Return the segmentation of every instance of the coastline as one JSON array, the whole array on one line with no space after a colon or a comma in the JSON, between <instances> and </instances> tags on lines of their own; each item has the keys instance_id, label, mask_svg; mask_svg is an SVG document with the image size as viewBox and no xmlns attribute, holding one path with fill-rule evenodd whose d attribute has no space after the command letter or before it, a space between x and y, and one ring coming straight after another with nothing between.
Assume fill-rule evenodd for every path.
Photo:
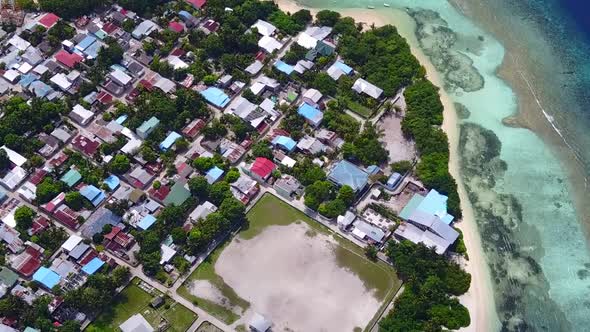
<instances>
[{"instance_id":1,"label":"coastline","mask_svg":"<svg viewBox=\"0 0 590 332\"><path fill-rule=\"evenodd\" d=\"M459 298L460 302L468 308L471 318L471 324L467 327L459 330L464 331L485 331L489 330L497 325L497 317L495 313L495 305L489 269L483 252L480 235L474 217L474 213L460 176L460 167L458 151L459 135L458 119L454 104L443 88L442 80L429 59L420 49L414 33L415 25L414 21L404 12L390 8L390 12L386 15L376 10L362 9L336 9L343 16L351 16L355 21L378 26L389 24L395 25L399 32L408 42L413 54L425 68L429 79L440 88L440 96L444 109L444 120L442 128L448 136L450 153L449 164L449 171L457 182L463 216L457 227L463 232L464 240L470 259L463 265L466 271L471 274L472 280L470 290ZM293 13L301 9L308 9L314 15L319 9L302 6L291 0L273 0L284 11Z\"/></svg>"}]
</instances>

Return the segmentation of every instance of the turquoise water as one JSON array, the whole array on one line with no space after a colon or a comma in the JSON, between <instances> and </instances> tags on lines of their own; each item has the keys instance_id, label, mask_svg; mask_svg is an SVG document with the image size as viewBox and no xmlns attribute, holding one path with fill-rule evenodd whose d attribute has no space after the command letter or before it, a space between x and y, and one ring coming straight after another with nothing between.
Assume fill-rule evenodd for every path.
<instances>
[{"instance_id":1,"label":"turquoise water","mask_svg":"<svg viewBox=\"0 0 590 332\"><path fill-rule=\"evenodd\" d=\"M505 126L501 120L517 113L518 97L507 83L496 75L507 50L497 39L465 16L445 0L389 0L389 5L407 11L417 22L416 34L421 47L430 58L444 79L446 91L459 106L469 111L461 121L460 156L463 179L474 209L494 287L496 307L503 330L527 331L588 331L590 258L583 226L584 220L573 204L573 190L563 163L558 160L554 150L544 143L540 136L529 130ZM585 131L587 127L582 99L570 98L564 101L568 94L578 94L549 69L558 70L565 59L552 49L554 43L545 32L536 30L538 18L546 19L544 24L551 24L551 18L535 12L523 2L512 1L511 5L495 0L490 2L488 10L498 10L498 25L517 20L515 27L525 28L511 32L521 34L531 58L538 64L546 64L535 68L522 67L524 77L536 78L534 89L548 100L535 116L550 119L575 151L583 165L589 165L590 143ZM383 8L382 2L366 0L342 0L337 3L325 0L302 1L305 6L327 8L364 8L370 4L385 15L393 9Z\"/></svg>"}]
</instances>

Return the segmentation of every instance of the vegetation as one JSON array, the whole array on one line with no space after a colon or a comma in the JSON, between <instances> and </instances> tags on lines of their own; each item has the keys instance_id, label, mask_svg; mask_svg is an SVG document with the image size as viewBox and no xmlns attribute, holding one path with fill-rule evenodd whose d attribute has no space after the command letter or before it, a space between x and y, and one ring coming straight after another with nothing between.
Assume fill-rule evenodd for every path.
<instances>
[{"instance_id":1,"label":"vegetation","mask_svg":"<svg viewBox=\"0 0 590 332\"><path fill-rule=\"evenodd\" d=\"M14 217L16 224L16 229L22 234L26 234L28 229L32 226L33 220L36 214L34 210L27 206L24 205L19 207L15 210Z\"/></svg>"},{"instance_id":2,"label":"vegetation","mask_svg":"<svg viewBox=\"0 0 590 332\"><path fill-rule=\"evenodd\" d=\"M391 168L392 172L396 172L403 175L404 174L413 169L413 162L407 160L403 160L401 161L395 162L391 164Z\"/></svg>"},{"instance_id":3,"label":"vegetation","mask_svg":"<svg viewBox=\"0 0 590 332\"><path fill-rule=\"evenodd\" d=\"M469 325L470 319L467 309L460 304L456 297L465 293L470 286L471 276L455 263L450 261L446 257L436 254L434 250L421 245L416 245L408 241L398 243L392 242L388 243L387 253L405 284L405 289L403 293L395 302L395 308L380 323L380 331L386 332L401 331L439 331L443 329L450 329L455 330Z\"/></svg>"},{"instance_id":4,"label":"vegetation","mask_svg":"<svg viewBox=\"0 0 590 332\"><path fill-rule=\"evenodd\" d=\"M342 147L344 157L347 159L360 162L366 165L380 165L388 160L388 153L379 140L380 134L374 126L367 123L362 132L351 142L353 143L348 142Z\"/></svg>"}]
</instances>

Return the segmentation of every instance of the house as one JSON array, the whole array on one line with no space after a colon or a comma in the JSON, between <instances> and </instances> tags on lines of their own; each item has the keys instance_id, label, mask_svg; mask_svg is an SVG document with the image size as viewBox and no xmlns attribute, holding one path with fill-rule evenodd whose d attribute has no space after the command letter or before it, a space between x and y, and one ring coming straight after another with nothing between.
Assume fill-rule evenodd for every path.
<instances>
[{"instance_id":1,"label":"house","mask_svg":"<svg viewBox=\"0 0 590 332\"><path fill-rule=\"evenodd\" d=\"M272 324L271 321L270 321L263 316L258 313L254 313L254 314L249 324L250 329L254 332L267 332L270 328Z\"/></svg>"},{"instance_id":2,"label":"house","mask_svg":"<svg viewBox=\"0 0 590 332\"><path fill-rule=\"evenodd\" d=\"M358 193L364 189L368 183L369 174L355 165L346 160L342 160L336 164L336 165L330 172L328 175L328 180L341 187L342 186L346 185L350 187L357 193Z\"/></svg>"},{"instance_id":3,"label":"house","mask_svg":"<svg viewBox=\"0 0 590 332\"><path fill-rule=\"evenodd\" d=\"M109 190L113 191L117 189L120 185L120 180L116 175L112 175L112 174L108 176L103 182L108 188Z\"/></svg>"},{"instance_id":4,"label":"house","mask_svg":"<svg viewBox=\"0 0 590 332\"><path fill-rule=\"evenodd\" d=\"M288 64L280 60L277 60L274 65L275 68L279 71L287 75L289 75L295 70L294 66Z\"/></svg>"},{"instance_id":5,"label":"house","mask_svg":"<svg viewBox=\"0 0 590 332\"><path fill-rule=\"evenodd\" d=\"M61 276L52 270L43 266L42 266L33 274L33 280L38 282L47 289L50 290L55 286L59 284L61 280Z\"/></svg>"},{"instance_id":6,"label":"house","mask_svg":"<svg viewBox=\"0 0 590 332\"><path fill-rule=\"evenodd\" d=\"M84 154L89 157L91 157L97 152L100 145L100 142L82 135L77 135L72 142L72 146Z\"/></svg>"},{"instance_id":7,"label":"house","mask_svg":"<svg viewBox=\"0 0 590 332\"><path fill-rule=\"evenodd\" d=\"M137 135L142 139L146 139L153 130L159 125L160 121L155 117L151 117L150 119L143 122L141 126L139 126L136 130Z\"/></svg>"},{"instance_id":8,"label":"house","mask_svg":"<svg viewBox=\"0 0 590 332\"><path fill-rule=\"evenodd\" d=\"M148 172L140 166L137 166L129 175L130 181L131 179L130 183L137 188L143 189L144 188L150 183L154 176Z\"/></svg>"},{"instance_id":9,"label":"house","mask_svg":"<svg viewBox=\"0 0 590 332\"><path fill-rule=\"evenodd\" d=\"M337 224L339 228L343 231L346 231L349 226L352 225L356 218L356 215L350 211L347 210L344 215L341 215L337 217Z\"/></svg>"},{"instance_id":10,"label":"house","mask_svg":"<svg viewBox=\"0 0 590 332\"><path fill-rule=\"evenodd\" d=\"M181 33L184 32L185 28L185 27L182 23L174 21L173 21L169 23L168 28L169 29L177 33Z\"/></svg>"},{"instance_id":11,"label":"house","mask_svg":"<svg viewBox=\"0 0 590 332\"><path fill-rule=\"evenodd\" d=\"M149 20L145 20L135 27L135 28L131 33L131 34L135 39L139 40L143 39L144 36L148 36L152 32L157 29L158 29L158 25L155 23Z\"/></svg>"},{"instance_id":12,"label":"house","mask_svg":"<svg viewBox=\"0 0 590 332\"><path fill-rule=\"evenodd\" d=\"M258 96L262 95L265 91L269 91L276 92L280 87L280 83L276 80L263 75L259 76L254 83L250 86L250 90L257 96Z\"/></svg>"},{"instance_id":13,"label":"house","mask_svg":"<svg viewBox=\"0 0 590 332\"><path fill-rule=\"evenodd\" d=\"M374 85L367 81L361 78L358 78L355 82L352 87L353 90L360 94L363 93L375 99L379 99L381 96L383 92L383 90Z\"/></svg>"},{"instance_id":14,"label":"house","mask_svg":"<svg viewBox=\"0 0 590 332\"><path fill-rule=\"evenodd\" d=\"M164 151L164 152L169 150L176 141L182 137L181 135L173 131L166 137L164 141L162 141L159 145L160 150Z\"/></svg>"},{"instance_id":15,"label":"house","mask_svg":"<svg viewBox=\"0 0 590 332\"><path fill-rule=\"evenodd\" d=\"M20 237L20 233L14 229L10 225L4 224L0 224L0 240L5 243L7 249L11 252L15 254L21 252L24 248L24 244Z\"/></svg>"},{"instance_id":16,"label":"house","mask_svg":"<svg viewBox=\"0 0 590 332\"><path fill-rule=\"evenodd\" d=\"M280 195L288 199L292 199L296 196L302 195L304 191L303 185L294 177L290 175L284 174L281 178L276 181L273 186L276 192Z\"/></svg>"},{"instance_id":17,"label":"house","mask_svg":"<svg viewBox=\"0 0 590 332\"><path fill-rule=\"evenodd\" d=\"M292 139L293 138L286 136L279 135L275 136L271 143L274 147L279 148L283 150L288 153L292 152L296 147L297 146L297 142Z\"/></svg>"},{"instance_id":18,"label":"house","mask_svg":"<svg viewBox=\"0 0 590 332\"><path fill-rule=\"evenodd\" d=\"M250 27L252 28L256 28L258 33L263 36L271 36L274 34L277 29L274 25L268 22L259 19Z\"/></svg>"},{"instance_id":19,"label":"house","mask_svg":"<svg viewBox=\"0 0 590 332\"><path fill-rule=\"evenodd\" d=\"M214 33L219 29L220 25L221 24L211 19L209 19L203 23L199 29L205 33L207 35Z\"/></svg>"},{"instance_id":20,"label":"house","mask_svg":"<svg viewBox=\"0 0 590 332\"><path fill-rule=\"evenodd\" d=\"M110 79L119 85L123 87L129 87L133 80L133 78L121 70L119 69L114 69L114 70L110 72L109 77Z\"/></svg>"},{"instance_id":21,"label":"house","mask_svg":"<svg viewBox=\"0 0 590 332\"><path fill-rule=\"evenodd\" d=\"M62 126L53 130L50 135L56 138L65 144L66 143L71 139L74 133L70 131L67 127L63 126Z\"/></svg>"},{"instance_id":22,"label":"house","mask_svg":"<svg viewBox=\"0 0 590 332\"><path fill-rule=\"evenodd\" d=\"M177 252L172 247L165 244L161 244L161 251L162 253L160 263L162 265L167 263L175 256Z\"/></svg>"},{"instance_id":23,"label":"house","mask_svg":"<svg viewBox=\"0 0 590 332\"><path fill-rule=\"evenodd\" d=\"M97 257L95 257L89 262L84 265L81 270L87 275L92 275L98 271L104 264L104 261Z\"/></svg>"},{"instance_id":24,"label":"house","mask_svg":"<svg viewBox=\"0 0 590 332\"><path fill-rule=\"evenodd\" d=\"M254 198L259 191L259 186L257 182L248 176L241 175L236 181L230 184L230 190L235 198L241 202L246 205L249 203L252 198Z\"/></svg>"},{"instance_id":25,"label":"house","mask_svg":"<svg viewBox=\"0 0 590 332\"><path fill-rule=\"evenodd\" d=\"M254 61L254 62L247 67L245 69L246 72L252 76L254 76L260 72L264 66L264 65L261 61L257 60Z\"/></svg>"},{"instance_id":26,"label":"house","mask_svg":"<svg viewBox=\"0 0 590 332\"><path fill-rule=\"evenodd\" d=\"M80 190L81 195L85 197L87 200L91 202L94 207L96 207L102 203L106 198L106 196L103 191L93 185L87 185L83 187Z\"/></svg>"},{"instance_id":27,"label":"house","mask_svg":"<svg viewBox=\"0 0 590 332\"><path fill-rule=\"evenodd\" d=\"M338 80L341 76L346 75L351 75L354 71L351 67L342 62L343 61L338 60L328 68L327 72L330 77L334 80Z\"/></svg>"},{"instance_id":28,"label":"house","mask_svg":"<svg viewBox=\"0 0 590 332\"><path fill-rule=\"evenodd\" d=\"M79 228L80 224L77 219L79 216L79 214L65 205L60 205L55 211L53 215L57 220L69 228L75 230ZM66 198L64 193L62 200L63 203L63 198Z\"/></svg>"},{"instance_id":29,"label":"house","mask_svg":"<svg viewBox=\"0 0 590 332\"><path fill-rule=\"evenodd\" d=\"M11 268L25 278L30 278L34 272L38 270L42 263L44 257L43 256L44 249L37 245L31 243L23 252L10 258L10 264Z\"/></svg>"},{"instance_id":30,"label":"house","mask_svg":"<svg viewBox=\"0 0 590 332\"><path fill-rule=\"evenodd\" d=\"M8 292L16 283L18 279L18 275L6 267L0 266L0 298L4 297Z\"/></svg>"},{"instance_id":31,"label":"house","mask_svg":"<svg viewBox=\"0 0 590 332\"><path fill-rule=\"evenodd\" d=\"M149 214L147 214L136 224L137 228L141 229L142 230L146 230L150 228L157 220L153 215Z\"/></svg>"},{"instance_id":32,"label":"house","mask_svg":"<svg viewBox=\"0 0 590 332\"><path fill-rule=\"evenodd\" d=\"M216 182L223 176L224 172L222 169L216 166L215 166L206 172L205 178L206 178L208 183L211 184L215 183Z\"/></svg>"},{"instance_id":33,"label":"house","mask_svg":"<svg viewBox=\"0 0 590 332\"><path fill-rule=\"evenodd\" d=\"M221 108L225 108L230 101L229 96L222 90L216 87L209 87L200 93L206 100L208 102L216 107Z\"/></svg>"},{"instance_id":34,"label":"house","mask_svg":"<svg viewBox=\"0 0 590 332\"><path fill-rule=\"evenodd\" d=\"M352 236L362 241L367 241L374 244L381 244L385 237L385 233L378 227L372 225L358 218L353 224Z\"/></svg>"},{"instance_id":35,"label":"house","mask_svg":"<svg viewBox=\"0 0 590 332\"><path fill-rule=\"evenodd\" d=\"M83 57L76 53L69 53L68 51L61 49L55 56L56 61L61 64L65 66L66 68L71 69L75 67L78 63L82 62L84 58Z\"/></svg>"},{"instance_id":36,"label":"house","mask_svg":"<svg viewBox=\"0 0 590 332\"><path fill-rule=\"evenodd\" d=\"M70 252L81 243L83 239L79 236L75 234L72 234L61 246L62 249L68 253Z\"/></svg>"},{"instance_id":37,"label":"house","mask_svg":"<svg viewBox=\"0 0 590 332\"><path fill-rule=\"evenodd\" d=\"M117 226L120 223L122 218L103 206L97 209L87 220L83 225L80 232L84 237L89 238L98 233L102 232L105 225L109 224L113 226Z\"/></svg>"},{"instance_id":38,"label":"house","mask_svg":"<svg viewBox=\"0 0 590 332\"><path fill-rule=\"evenodd\" d=\"M73 108L71 112L69 113L69 117L76 122L81 125L87 125L92 119L94 115L94 113L89 110L88 110L79 104L76 104Z\"/></svg>"},{"instance_id":39,"label":"house","mask_svg":"<svg viewBox=\"0 0 590 332\"><path fill-rule=\"evenodd\" d=\"M321 92L317 90L312 88L305 91L305 92L302 96L304 102L312 106L317 108L319 102L323 96Z\"/></svg>"},{"instance_id":40,"label":"house","mask_svg":"<svg viewBox=\"0 0 590 332\"><path fill-rule=\"evenodd\" d=\"M317 128L323 119L323 114L320 110L315 107L304 102L299 106L298 110L298 114L304 117L307 122L311 125Z\"/></svg>"},{"instance_id":41,"label":"house","mask_svg":"<svg viewBox=\"0 0 590 332\"><path fill-rule=\"evenodd\" d=\"M71 168L59 179L63 182L70 188L74 187L82 178L82 175L75 169Z\"/></svg>"},{"instance_id":42,"label":"house","mask_svg":"<svg viewBox=\"0 0 590 332\"><path fill-rule=\"evenodd\" d=\"M396 172L394 172L388 179L385 186L386 186L386 188L390 190L394 190L400 182L402 178L402 175Z\"/></svg>"},{"instance_id":43,"label":"house","mask_svg":"<svg viewBox=\"0 0 590 332\"><path fill-rule=\"evenodd\" d=\"M209 201L206 201L196 207L190 214L188 219L192 222L195 223L201 219L204 219L210 214L217 211L217 207Z\"/></svg>"},{"instance_id":44,"label":"house","mask_svg":"<svg viewBox=\"0 0 590 332\"><path fill-rule=\"evenodd\" d=\"M183 128L182 133L184 136L191 139L195 139L198 135L201 129L205 127L206 123L204 120L200 119L196 119L191 122L185 127Z\"/></svg>"},{"instance_id":45,"label":"house","mask_svg":"<svg viewBox=\"0 0 590 332\"><path fill-rule=\"evenodd\" d=\"M121 227L117 226L113 226L110 233L104 235L104 239L108 241L105 246L106 248L114 251L125 250L129 249L135 242L135 239L130 235L123 231Z\"/></svg>"},{"instance_id":46,"label":"house","mask_svg":"<svg viewBox=\"0 0 590 332\"><path fill-rule=\"evenodd\" d=\"M321 128L321 129L315 132L315 138L316 138L321 142L325 144L334 148L341 148L344 143L345 143L343 139L338 136L335 132L328 130L324 128Z\"/></svg>"},{"instance_id":47,"label":"house","mask_svg":"<svg viewBox=\"0 0 590 332\"><path fill-rule=\"evenodd\" d=\"M163 201L165 206L171 206L169 205L179 206L187 200L191 195L190 191L185 187L185 182L181 181L177 181L170 189L170 191Z\"/></svg>"},{"instance_id":48,"label":"house","mask_svg":"<svg viewBox=\"0 0 590 332\"><path fill-rule=\"evenodd\" d=\"M281 49L283 46L283 44L274 38L269 36L263 36L258 42L258 46L263 49L266 53L271 54L275 51Z\"/></svg>"},{"instance_id":49,"label":"house","mask_svg":"<svg viewBox=\"0 0 590 332\"><path fill-rule=\"evenodd\" d=\"M262 157L257 157L247 170L247 173L253 178L261 182L265 182L270 176L277 166L270 160L266 158Z\"/></svg>"},{"instance_id":50,"label":"house","mask_svg":"<svg viewBox=\"0 0 590 332\"><path fill-rule=\"evenodd\" d=\"M20 166L16 166L9 170L5 175L0 181L3 186L11 191L14 191L18 185L24 181L28 174L26 170Z\"/></svg>"},{"instance_id":51,"label":"house","mask_svg":"<svg viewBox=\"0 0 590 332\"><path fill-rule=\"evenodd\" d=\"M207 1L208 0L186 0L186 2L190 4L196 9L200 9L204 7Z\"/></svg>"},{"instance_id":52,"label":"house","mask_svg":"<svg viewBox=\"0 0 590 332\"><path fill-rule=\"evenodd\" d=\"M38 23L46 29L48 30L52 27L59 21L60 17L52 13L48 13L44 15L38 20Z\"/></svg>"},{"instance_id":53,"label":"house","mask_svg":"<svg viewBox=\"0 0 590 332\"><path fill-rule=\"evenodd\" d=\"M154 329L143 316L139 312L128 319L119 326L122 332L153 332Z\"/></svg>"},{"instance_id":54,"label":"house","mask_svg":"<svg viewBox=\"0 0 590 332\"><path fill-rule=\"evenodd\" d=\"M297 148L305 154L314 155L328 151L328 147L316 138L307 135L301 138L297 144Z\"/></svg>"},{"instance_id":55,"label":"house","mask_svg":"<svg viewBox=\"0 0 590 332\"><path fill-rule=\"evenodd\" d=\"M403 220L408 220L414 212L419 211L436 216L447 225L451 225L455 217L447 213L447 203L448 197L439 193L433 189L425 196L416 193L401 211L399 215Z\"/></svg>"}]
</instances>

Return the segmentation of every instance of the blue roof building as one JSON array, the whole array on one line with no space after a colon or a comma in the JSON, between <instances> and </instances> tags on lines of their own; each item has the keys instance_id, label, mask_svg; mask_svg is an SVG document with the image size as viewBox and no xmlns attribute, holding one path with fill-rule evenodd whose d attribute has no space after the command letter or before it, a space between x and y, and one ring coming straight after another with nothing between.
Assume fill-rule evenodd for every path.
<instances>
[{"instance_id":1,"label":"blue roof building","mask_svg":"<svg viewBox=\"0 0 590 332\"><path fill-rule=\"evenodd\" d=\"M84 54L89 57L93 59L96 59L98 55L99 51L102 47L103 46L99 43L93 43L87 48L83 51Z\"/></svg>"},{"instance_id":2,"label":"blue roof building","mask_svg":"<svg viewBox=\"0 0 590 332\"><path fill-rule=\"evenodd\" d=\"M115 190L119 187L120 183L120 179L117 176L113 175L108 176L103 182L108 186L110 190Z\"/></svg>"},{"instance_id":3,"label":"blue roof building","mask_svg":"<svg viewBox=\"0 0 590 332\"><path fill-rule=\"evenodd\" d=\"M153 215L149 214L145 216L137 223L137 227L143 230L147 230L149 228L156 222L156 219Z\"/></svg>"},{"instance_id":4,"label":"blue roof building","mask_svg":"<svg viewBox=\"0 0 590 332\"><path fill-rule=\"evenodd\" d=\"M192 15L188 12L184 10L182 10L178 12L178 16L184 21L188 21L194 19L194 16Z\"/></svg>"},{"instance_id":5,"label":"blue roof building","mask_svg":"<svg viewBox=\"0 0 590 332\"><path fill-rule=\"evenodd\" d=\"M104 265L104 261L103 261L97 257L96 257L92 259L92 260L82 267L82 271L89 275L92 275L97 271Z\"/></svg>"},{"instance_id":6,"label":"blue roof building","mask_svg":"<svg viewBox=\"0 0 590 332\"><path fill-rule=\"evenodd\" d=\"M304 117L308 123L309 123L315 127L319 126L323 118L323 113L318 109L306 103L302 103L298 109L298 114Z\"/></svg>"},{"instance_id":7,"label":"blue roof building","mask_svg":"<svg viewBox=\"0 0 590 332\"><path fill-rule=\"evenodd\" d=\"M23 74L25 75L21 75L21 77L19 83L23 88L27 88L32 83L36 80L37 80L37 76L32 74Z\"/></svg>"},{"instance_id":8,"label":"blue roof building","mask_svg":"<svg viewBox=\"0 0 590 332\"><path fill-rule=\"evenodd\" d=\"M206 177L208 183L211 184L215 183L216 182L223 176L224 172L223 170L216 166L212 168L207 172L205 177Z\"/></svg>"},{"instance_id":9,"label":"blue roof building","mask_svg":"<svg viewBox=\"0 0 590 332\"><path fill-rule=\"evenodd\" d=\"M433 215L437 217L446 224L450 225L455 217L447 213L447 203L448 197L437 192L436 190L432 189L425 197L419 194L415 194L402 210L399 215L402 218L408 220L416 211L431 215Z\"/></svg>"},{"instance_id":10,"label":"blue roof building","mask_svg":"<svg viewBox=\"0 0 590 332\"><path fill-rule=\"evenodd\" d=\"M277 60L274 65L275 68L280 71L288 75L289 75L294 71L294 67L280 60Z\"/></svg>"},{"instance_id":11,"label":"blue roof building","mask_svg":"<svg viewBox=\"0 0 590 332\"><path fill-rule=\"evenodd\" d=\"M72 168L65 173L60 179L60 181L64 182L70 188L74 186L82 179L82 175L76 170Z\"/></svg>"},{"instance_id":12,"label":"blue roof building","mask_svg":"<svg viewBox=\"0 0 590 332\"><path fill-rule=\"evenodd\" d=\"M106 196L101 190L93 185L87 185L80 190L80 193L94 205L95 207L99 205L105 200Z\"/></svg>"},{"instance_id":13,"label":"blue roof building","mask_svg":"<svg viewBox=\"0 0 590 332\"><path fill-rule=\"evenodd\" d=\"M52 289L55 286L60 282L61 278L57 273L48 268L42 266L35 272L32 279L40 283L48 289Z\"/></svg>"},{"instance_id":14,"label":"blue roof building","mask_svg":"<svg viewBox=\"0 0 590 332\"><path fill-rule=\"evenodd\" d=\"M340 61L336 61L334 65L341 70L347 75L349 75L353 72L353 68L352 68L344 63Z\"/></svg>"},{"instance_id":15,"label":"blue roof building","mask_svg":"<svg viewBox=\"0 0 590 332\"><path fill-rule=\"evenodd\" d=\"M78 50L83 51L85 50L89 47L94 43L96 42L96 38L92 36L88 35L83 39L75 46Z\"/></svg>"},{"instance_id":16,"label":"blue roof building","mask_svg":"<svg viewBox=\"0 0 590 332\"><path fill-rule=\"evenodd\" d=\"M158 118L154 117L149 118L151 119L144 121L141 126L136 129L136 132L139 137L143 139L146 139L151 132L158 126L160 122Z\"/></svg>"},{"instance_id":17,"label":"blue roof building","mask_svg":"<svg viewBox=\"0 0 590 332\"><path fill-rule=\"evenodd\" d=\"M201 95L210 103L219 108L224 108L229 103L230 99L228 95L222 90L216 87L210 87L205 90L200 92Z\"/></svg>"},{"instance_id":18,"label":"blue roof building","mask_svg":"<svg viewBox=\"0 0 590 332\"><path fill-rule=\"evenodd\" d=\"M328 179L339 186L349 185L355 192L359 192L366 187L370 175L355 165L346 160L342 160L332 169L328 176Z\"/></svg>"},{"instance_id":19,"label":"blue roof building","mask_svg":"<svg viewBox=\"0 0 590 332\"><path fill-rule=\"evenodd\" d=\"M114 121L117 123L121 125L128 119L128 115L124 114L120 116Z\"/></svg>"},{"instance_id":20,"label":"blue roof building","mask_svg":"<svg viewBox=\"0 0 590 332\"><path fill-rule=\"evenodd\" d=\"M386 186L389 190L393 190L397 186L400 181L402 177L400 173L394 172L388 179L386 185Z\"/></svg>"},{"instance_id":21,"label":"blue roof building","mask_svg":"<svg viewBox=\"0 0 590 332\"><path fill-rule=\"evenodd\" d=\"M177 140L182 137L181 135L173 131L166 137L164 141L162 141L159 145L160 150L165 151L169 150L176 141Z\"/></svg>"},{"instance_id":22,"label":"blue roof building","mask_svg":"<svg viewBox=\"0 0 590 332\"><path fill-rule=\"evenodd\" d=\"M291 152L295 149L297 142L295 141L290 137L279 135L273 139L271 143L275 146L277 146L287 152Z\"/></svg>"},{"instance_id":23,"label":"blue roof building","mask_svg":"<svg viewBox=\"0 0 590 332\"><path fill-rule=\"evenodd\" d=\"M47 97L47 96L55 91L52 87L39 80L36 80L29 85L29 90L33 93L34 93L36 97L41 98Z\"/></svg>"}]
</instances>

